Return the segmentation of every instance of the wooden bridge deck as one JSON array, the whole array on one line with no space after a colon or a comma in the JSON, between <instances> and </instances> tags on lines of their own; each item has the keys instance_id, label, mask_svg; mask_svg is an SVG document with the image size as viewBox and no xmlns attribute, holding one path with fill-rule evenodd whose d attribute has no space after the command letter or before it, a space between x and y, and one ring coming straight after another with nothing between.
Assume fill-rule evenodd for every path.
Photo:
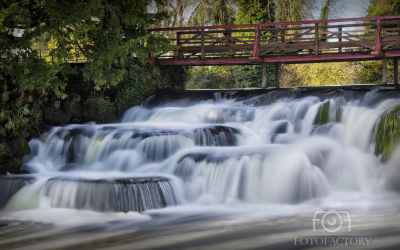
<instances>
[{"instance_id":1,"label":"wooden bridge deck","mask_svg":"<svg viewBox=\"0 0 400 250\"><path fill-rule=\"evenodd\" d=\"M282 23L199 27L162 28L150 29L151 32L168 37L176 45L180 47L176 50L157 55L150 55L149 63L156 61L161 65L213 65L236 64L285 63L300 63L346 61L375 60L379 59L400 57L400 16L388 16L384 17L360 18Z\"/></svg>"}]
</instances>

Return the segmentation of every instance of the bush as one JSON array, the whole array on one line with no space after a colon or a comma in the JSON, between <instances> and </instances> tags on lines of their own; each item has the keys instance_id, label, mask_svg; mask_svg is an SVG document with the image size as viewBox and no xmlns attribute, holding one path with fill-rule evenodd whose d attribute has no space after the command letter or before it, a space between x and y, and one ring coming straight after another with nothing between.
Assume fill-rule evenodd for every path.
<instances>
[{"instance_id":1,"label":"bush","mask_svg":"<svg viewBox=\"0 0 400 250\"><path fill-rule=\"evenodd\" d=\"M236 83L235 84L235 88L262 88L262 65L239 65L234 67L234 74ZM266 73L267 87L273 87L275 80L275 65L266 65Z\"/></svg>"}]
</instances>

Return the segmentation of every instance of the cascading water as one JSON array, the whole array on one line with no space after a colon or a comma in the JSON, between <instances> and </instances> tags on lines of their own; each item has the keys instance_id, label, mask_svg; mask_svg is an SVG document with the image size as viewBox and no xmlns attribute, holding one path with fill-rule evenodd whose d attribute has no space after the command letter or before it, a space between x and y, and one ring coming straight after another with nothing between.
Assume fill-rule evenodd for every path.
<instances>
[{"instance_id":1,"label":"cascading water","mask_svg":"<svg viewBox=\"0 0 400 250\"><path fill-rule=\"evenodd\" d=\"M30 179L8 177L0 180L0 188L9 192L0 197L1 207L9 200L4 210L26 209L26 194L35 194L28 208L64 208L110 212L142 211L186 204L249 205L253 204L276 205L294 205L308 201L326 199L348 193L356 193L366 197L385 193L385 166L374 154L374 129L381 115L386 111L400 104L398 91L383 92L376 89L371 91L329 90L321 91L283 91L257 95L253 93L247 98L229 93L231 99L227 99L220 93L204 100L186 98L164 99L157 103L157 97L151 97L140 107L133 107L125 113L121 123L103 125L97 124L71 125L63 127L54 127L29 143L32 153L24 158L23 170L31 172Z\"/></svg>"}]
</instances>

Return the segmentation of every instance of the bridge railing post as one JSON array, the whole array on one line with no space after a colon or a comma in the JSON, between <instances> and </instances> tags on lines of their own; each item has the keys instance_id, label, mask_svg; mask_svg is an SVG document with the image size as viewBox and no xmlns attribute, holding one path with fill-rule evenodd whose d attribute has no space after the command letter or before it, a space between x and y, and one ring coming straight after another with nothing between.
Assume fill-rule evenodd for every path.
<instances>
[{"instance_id":1,"label":"bridge railing post","mask_svg":"<svg viewBox=\"0 0 400 250\"><path fill-rule=\"evenodd\" d=\"M315 55L318 55L319 53L319 32L318 23L315 23Z\"/></svg>"},{"instance_id":2,"label":"bridge railing post","mask_svg":"<svg viewBox=\"0 0 400 250\"><path fill-rule=\"evenodd\" d=\"M232 34L230 31L227 35L230 39L228 39L228 42L232 44L233 44L233 40L232 38L231 40ZM229 47L228 52L228 56L231 57L233 56L233 52L232 47Z\"/></svg>"},{"instance_id":3,"label":"bridge railing post","mask_svg":"<svg viewBox=\"0 0 400 250\"><path fill-rule=\"evenodd\" d=\"M259 53L259 27L255 27L255 37L253 49L253 57L258 57Z\"/></svg>"},{"instance_id":4,"label":"bridge railing post","mask_svg":"<svg viewBox=\"0 0 400 250\"><path fill-rule=\"evenodd\" d=\"M397 57L393 59L394 63L394 84L398 84L398 59Z\"/></svg>"},{"instance_id":5,"label":"bridge railing post","mask_svg":"<svg viewBox=\"0 0 400 250\"><path fill-rule=\"evenodd\" d=\"M178 32L176 33L177 45L177 46L181 46L181 34L182 33ZM179 58L179 51L175 50L174 52L174 56L175 58Z\"/></svg>"},{"instance_id":6,"label":"bridge railing post","mask_svg":"<svg viewBox=\"0 0 400 250\"><path fill-rule=\"evenodd\" d=\"M338 31L339 31L338 38L339 45L338 52L341 53L342 53L342 49L341 45L342 41L342 26L339 26Z\"/></svg>"},{"instance_id":7,"label":"bridge railing post","mask_svg":"<svg viewBox=\"0 0 400 250\"><path fill-rule=\"evenodd\" d=\"M379 19L378 18L377 23L376 36L375 47L375 51L381 51L381 20Z\"/></svg>"},{"instance_id":8,"label":"bridge railing post","mask_svg":"<svg viewBox=\"0 0 400 250\"><path fill-rule=\"evenodd\" d=\"M204 29L201 29L201 59L204 60L205 58L205 50L204 45L205 47L204 43L205 45L205 33Z\"/></svg>"},{"instance_id":9,"label":"bridge railing post","mask_svg":"<svg viewBox=\"0 0 400 250\"><path fill-rule=\"evenodd\" d=\"M285 42L285 30L282 29L280 33L281 41L281 46L284 46ZM282 56L283 55L285 54L285 50L283 48L281 51Z\"/></svg>"}]
</instances>

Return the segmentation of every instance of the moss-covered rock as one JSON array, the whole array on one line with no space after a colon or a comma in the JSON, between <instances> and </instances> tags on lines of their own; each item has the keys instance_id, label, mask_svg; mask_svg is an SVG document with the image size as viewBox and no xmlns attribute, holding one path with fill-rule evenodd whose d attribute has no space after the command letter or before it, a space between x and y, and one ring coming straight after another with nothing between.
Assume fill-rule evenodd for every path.
<instances>
[{"instance_id":1,"label":"moss-covered rock","mask_svg":"<svg viewBox=\"0 0 400 250\"><path fill-rule=\"evenodd\" d=\"M36 131L32 128L28 128L27 131L28 136L25 138L28 142L29 141L33 138L39 137L39 135L37 131Z\"/></svg>"},{"instance_id":2,"label":"moss-covered rock","mask_svg":"<svg viewBox=\"0 0 400 250\"><path fill-rule=\"evenodd\" d=\"M13 173L18 173L22 165L22 159L20 158L13 158L15 159L10 159L5 165L6 168L8 172Z\"/></svg>"},{"instance_id":3,"label":"moss-covered rock","mask_svg":"<svg viewBox=\"0 0 400 250\"><path fill-rule=\"evenodd\" d=\"M116 120L116 108L107 100L102 98L98 98L96 99L88 99L85 104L84 107L85 112L84 114L89 121L94 121L97 123L108 123L115 122Z\"/></svg>"},{"instance_id":4,"label":"moss-covered rock","mask_svg":"<svg viewBox=\"0 0 400 250\"><path fill-rule=\"evenodd\" d=\"M4 126L0 124L0 136L5 137L7 136L6 130Z\"/></svg>"},{"instance_id":5,"label":"moss-covered rock","mask_svg":"<svg viewBox=\"0 0 400 250\"><path fill-rule=\"evenodd\" d=\"M342 110L342 106L341 108L340 106L336 108L336 113L335 118L336 122L340 122L341 120Z\"/></svg>"},{"instance_id":6,"label":"moss-covered rock","mask_svg":"<svg viewBox=\"0 0 400 250\"><path fill-rule=\"evenodd\" d=\"M0 95L0 101L1 103L5 103L9 101L9 96L10 92L8 91L3 91Z\"/></svg>"},{"instance_id":7,"label":"moss-covered rock","mask_svg":"<svg viewBox=\"0 0 400 250\"><path fill-rule=\"evenodd\" d=\"M329 123L330 119L329 120L330 108L330 101L328 101L321 105L317 113L317 115L315 119L314 124L323 125Z\"/></svg>"},{"instance_id":8,"label":"moss-covered rock","mask_svg":"<svg viewBox=\"0 0 400 250\"><path fill-rule=\"evenodd\" d=\"M70 121L71 116L66 112L60 109L59 109L52 107L45 107L44 110L43 114L43 118L46 123L50 125L61 125L69 123Z\"/></svg>"},{"instance_id":9,"label":"moss-covered rock","mask_svg":"<svg viewBox=\"0 0 400 250\"><path fill-rule=\"evenodd\" d=\"M390 154L399 140L400 134L400 117L399 119L400 112L400 105L384 113L381 117L376 128L375 143L375 153L378 157L378 155L383 155L383 159L387 159Z\"/></svg>"},{"instance_id":10,"label":"moss-covered rock","mask_svg":"<svg viewBox=\"0 0 400 250\"><path fill-rule=\"evenodd\" d=\"M43 113L40 107L37 103L33 102L30 108L30 115L35 119L39 121L41 121L43 117Z\"/></svg>"},{"instance_id":11,"label":"moss-covered rock","mask_svg":"<svg viewBox=\"0 0 400 250\"><path fill-rule=\"evenodd\" d=\"M31 151L29 146L27 142L24 138L17 138L15 139L14 139L9 142L8 141L8 146L12 155L19 156L23 156L30 153Z\"/></svg>"}]
</instances>

